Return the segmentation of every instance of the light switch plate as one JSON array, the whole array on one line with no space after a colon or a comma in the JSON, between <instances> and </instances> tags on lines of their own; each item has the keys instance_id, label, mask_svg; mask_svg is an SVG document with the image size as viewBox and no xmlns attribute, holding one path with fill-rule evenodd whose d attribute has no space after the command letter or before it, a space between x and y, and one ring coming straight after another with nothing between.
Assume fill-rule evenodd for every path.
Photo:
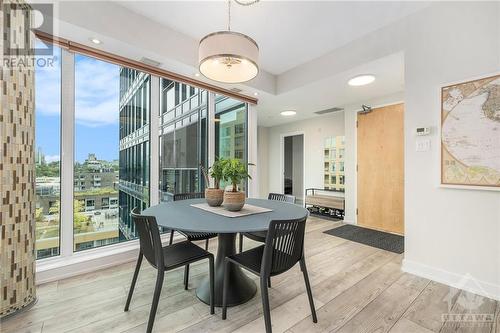
<instances>
[{"instance_id":1,"label":"light switch plate","mask_svg":"<svg viewBox=\"0 0 500 333\"><path fill-rule=\"evenodd\" d=\"M422 140L417 140L416 143L416 151L419 152L425 152L430 150L431 143L430 139L424 139Z\"/></svg>"}]
</instances>

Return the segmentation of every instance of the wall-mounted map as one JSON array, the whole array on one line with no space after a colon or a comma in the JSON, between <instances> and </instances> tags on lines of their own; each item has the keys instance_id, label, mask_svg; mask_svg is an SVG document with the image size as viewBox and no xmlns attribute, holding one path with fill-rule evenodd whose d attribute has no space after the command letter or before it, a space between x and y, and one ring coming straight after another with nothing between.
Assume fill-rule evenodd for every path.
<instances>
[{"instance_id":1,"label":"wall-mounted map","mask_svg":"<svg viewBox=\"0 0 500 333\"><path fill-rule=\"evenodd\" d=\"M451 185L482 186L500 188L500 75L494 76L449 86L442 88L441 127L441 157L441 183Z\"/></svg>"}]
</instances>

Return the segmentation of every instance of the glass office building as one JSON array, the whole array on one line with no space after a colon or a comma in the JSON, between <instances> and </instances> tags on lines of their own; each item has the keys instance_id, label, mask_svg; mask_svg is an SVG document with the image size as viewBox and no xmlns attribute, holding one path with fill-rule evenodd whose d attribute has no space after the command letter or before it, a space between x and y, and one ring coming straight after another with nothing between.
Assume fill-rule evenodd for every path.
<instances>
[{"instance_id":1,"label":"glass office building","mask_svg":"<svg viewBox=\"0 0 500 333\"><path fill-rule=\"evenodd\" d=\"M159 133L159 162L160 182L159 180L160 201L170 201L176 193L200 192L205 188L204 180L201 174L200 165L207 167L208 161L207 155L208 143L208 129L207 114L208 92L204 90L184 84L166 79L161 79Z\"/></svg>"},{"instance_id":2,"label":"glass office building","mask_svg":"<svg viewBox=\"0 0 500 333\"><path fill-rule=\"evenodd\" d=\"M149 204L149 193L150 151L149 143L150 137L150 75L133 69L122 67L120 71L120 121L119 136L120 140L119 165L119 219L120 239L132 239L137 237L134 225L129 214L133 208L145 209Z\"/></svg>"}]
</instances>

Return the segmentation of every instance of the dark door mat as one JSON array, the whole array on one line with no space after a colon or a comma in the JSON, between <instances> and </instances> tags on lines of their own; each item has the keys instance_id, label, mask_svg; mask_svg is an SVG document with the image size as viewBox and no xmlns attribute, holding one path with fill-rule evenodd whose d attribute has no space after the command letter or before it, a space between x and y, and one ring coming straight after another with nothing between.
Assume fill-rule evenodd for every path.
<instances>
[{"instance_id":1,"label":"dark door mat","mask_svg":"<svg viewBox=\"0 0 500 333\"><path fill-rule=\"evenodd\" d=\"M400 254L404 252L404 237L397 235L380 231L364 228L352 225L344 225L330 230L324 231L324 233L356 242L377 248Z\"/></svg>"}]
</instances>

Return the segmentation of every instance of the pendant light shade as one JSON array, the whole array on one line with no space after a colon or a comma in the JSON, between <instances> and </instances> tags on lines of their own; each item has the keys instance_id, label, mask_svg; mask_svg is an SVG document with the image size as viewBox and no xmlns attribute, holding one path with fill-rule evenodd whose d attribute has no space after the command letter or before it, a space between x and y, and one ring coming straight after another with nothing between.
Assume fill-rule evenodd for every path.
<instances>
[{"instance_id":1,"label":"pendant light shade","mask_svg":"<svg viewBox=\"0 0 500 333\"><path fill-rule=\"evenodd\" d=\"M228 83L239 83L251 80L257 76L259 70L258 65L259 49L257 43L251 38L246 35L237 32L229 31L220 31L208 35L201 39L199 46L199 70L205 77L219 82Z\"/></svg>"}]
</instances>

